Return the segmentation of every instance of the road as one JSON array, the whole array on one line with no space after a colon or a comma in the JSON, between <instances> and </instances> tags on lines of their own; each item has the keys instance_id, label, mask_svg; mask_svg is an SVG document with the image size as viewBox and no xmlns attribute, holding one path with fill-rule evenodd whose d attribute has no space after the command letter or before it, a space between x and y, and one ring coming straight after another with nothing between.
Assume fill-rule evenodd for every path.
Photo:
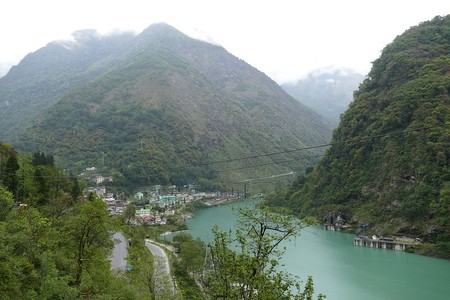
<instances>
[{"instance_id":1,"label":"road","mask_svg":"<svg viewBox=\"0 0 450 300\"><path fill-rule=\"evenodd\" d=\"M170 267L167 255L164 251L162 247L164 247L173 252L173 247L161 244L158 243L149 239L145 239L145 244L155 258L155 285L162 289L161 291L157 291L157 293L162 293L164 286L169 288L167 292L174 294L176 289L175 284L170 274ZM115 244L110 259L112 269L119 270L126 270L127 266L127 262L126 259L128 255L128 242L121 232L114 232L113 239Z\"/></svg>"},{"instance_id":2,"label":"road","mask_svg":"<svg viewBox=\"0 0 450 300\"><path fill-rule=\"evenodd\" d=\"M164 264L163 268L165 273L165 274L170 276L170 268L168 259L167 255L158 243L148 239L145 239L145 244L154 256L156 258L160 258L160 259Z\"/></svg>"},{"instance_id":3,"label":"road","mask_svg":"<svg viewBox=\"0 0 450 300\"><path fill-rule=\"evenodd\" d=\"M126 259L128 255L128 251L127 247L128 245L126 239L121 232L115 232L113 236L114 246L110 260L111 260L111 265L112 269L125 270L126 270L127 264L127 263Z\"/></svg>"},{"instance_id":4,"label":"road","mask_svg":"<svg viewBox=\"0 0 450 300\"><path fill-rule=\"evenodd\" d=\"M149 239L145 239L145 244L150 251L153 255L155 259L155 278L160 279L160 286L164 286L168 287L170 292L173 294L176 290L175 283L170 273L170 267L167 255L161 247L168 247Z\"/></svg>"}]
</instances>

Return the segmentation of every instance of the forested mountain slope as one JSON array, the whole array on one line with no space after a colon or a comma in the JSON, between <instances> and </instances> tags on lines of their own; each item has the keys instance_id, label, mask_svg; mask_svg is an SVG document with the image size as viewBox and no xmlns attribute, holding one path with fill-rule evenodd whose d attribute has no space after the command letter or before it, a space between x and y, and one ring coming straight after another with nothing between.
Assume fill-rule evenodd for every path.
<instances>
[{"instance_id":1,"label":"forested mountain slope","mask_svg":"<svg viewBox=\"0 0 450 300\"><path fill-rule=\"evenodd\" d=\"M450 151L450 16L438 17L411 28L397 38L383 50L382 54L374 63L368 77L357 91L353 102L343 116L339 126L334 132L331 146L322 160L305 176L300 176L290 189L269 198L268 204L288 207L297 213L303 215L313 214L322 219L330 212L342 213L354 228L368 222L371 232L379 235L398 234L408 234L421 237L427 242L436 243L429 253L450 257L450 171L449 167Z\"/></svg>"},{"instance_id":2,"label":"forested mountain slope","mask_svg":"<svg viewBox=\"0 0 450 300\"><path fill-rule=\"evenodd\" d=\"M46 110L50 106L58 101L62 95L108 71L112 65L118 64L121 60L121 55L128 50L133 38L132 34L120 34L103 37L93 30L84 30L73 33L74 41L54 41L33 53L28 54L17 66L12 67L8 74L0 79L0 139L11 142L15 142L20 134L25 131L35 117Z\"/></svg>"},{"instance_id":3,"label":"forested mountain slope","mask_svg":"<svg viewBox=\"0 0 450 300\"><path fill-rule=\"evenodd\" d=\"M305 168L315 158L299 159L305 155L298 153L266 156L265 154L320 144L328 141L331 132L329 123L311 110L290 97L273 81L264 74L227 52L224 48L192 39L166 24L154 24L132 40L133 47L122 53L114 63L98 62L107 70L62 96L47 110L30 121L30 125L19 138L18 148L34 151L38 150L53 153L58 161L73 172L77 172L89 166L101 166L108 170L119 183L138 186L160 183L182 184L201 177L243 186L242 180L257 177L264 177ZM214 162L257 155L261 157L219 164ZM308 156L314 156L321 151L311 151ZM262 165L266 167L250 167Z\"/></svg>"},{"instance_id":4,"label":"forested mountain slope","mask_svg":"<svg viewBox=\"0 0 450 300\"><path fill-rule=\"evenodd\" d=\"M112 234L120 227L120 223L111 218L107 210L107 206L103 199L93 194L85 198L82 193L83 185L73 178L60 167L54 165L52 156L43 153L27 154L16 152L11 146L0 141L0 268L1 272L0 283L0 299L67 299L104 298L137 299L150 298L149 293L142 293L136 280L130 280L132 272L127 272L128 279L118 275L111 267L110 258L114 243ZM128 247L128 254L135 250ZM153 266L152 260L148 265Z\"/></svg>"}]
</instances>

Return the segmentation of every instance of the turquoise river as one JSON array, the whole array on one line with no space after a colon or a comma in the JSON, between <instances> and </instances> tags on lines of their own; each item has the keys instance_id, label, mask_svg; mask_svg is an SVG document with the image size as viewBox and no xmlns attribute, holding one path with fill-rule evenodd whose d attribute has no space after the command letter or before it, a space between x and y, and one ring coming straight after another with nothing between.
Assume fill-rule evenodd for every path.
<instances>
[{"instance_id":1,"label":"turquoise river","mask_svg":"<svg viewBox=\"0 0 450 300\"><path fill-rule=\"evenodd\" d=\"M318 226L313 226L302 230L300 236L284 244L287 249L282 259L283 267L290 273L299 277L303 280L309 275L313 275L316 293L323 293L327 295L327 300L347 300L351 299L372 300L406 299L411 300L450 300L450 261L415 255L398 251L367 248L353 246L353 235L344 233L327 231ZM207 242L212 239L211 229L216 223L222 231L233 227L236 221L236 216L231 207L236 206L249 206L254 205L256 201L246 201L203 209L196 212L194 219L188 221L188 226L191 234Z\"/></svg>"}]
</instances>

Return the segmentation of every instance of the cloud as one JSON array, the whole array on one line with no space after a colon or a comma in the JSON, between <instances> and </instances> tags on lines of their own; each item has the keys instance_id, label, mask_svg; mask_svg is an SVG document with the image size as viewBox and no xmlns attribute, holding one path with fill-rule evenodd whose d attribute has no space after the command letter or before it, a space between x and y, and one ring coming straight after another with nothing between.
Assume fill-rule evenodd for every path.
<instances>
[{"instance_id":1,"label":"cloud","mask_svg":"<svg viewBox=\"0 0 450 300\"><path fill-rule=\"evenodd\" d=\"M259 1L253 0L240 1L236 0L222 1L194 0L154 0L150 1L128 0L93 1L89 0L67 0L63 1L45 0L35 1L15 0L2 2L2 16L0 20L0 35L2 39L0 50L0 64L4 65L1 70L9 68L11 60L15 65L27 54L38 49L55 40L69 40L71 33L79 29L92 28L103 34L116 31L131 31L139 33L153 23L164 22L193 37L215 44L221 45L231 53L267 74L279 83L305 76L313 70L331 65L337 65L349 67L364 75L370 70L371 62L378 58L383 48L395 38L410 27L431 19L436 15L450 13L450 1L438 0L427 0L426 5L419 2L400 0L381 0L374 2L355 0L320 0L316 1L276 0Z\"/></svg>"},{"instance_id":2,"label":"cloud","mask_svg":"<svg viewBox=\"0 0 450 300\"><path fill-rule=\"evenodd\" d=\"M8 73L11 68L15 63L13 62L0 62L0 77L2 77Z\"/></svg>"}]
</instances>

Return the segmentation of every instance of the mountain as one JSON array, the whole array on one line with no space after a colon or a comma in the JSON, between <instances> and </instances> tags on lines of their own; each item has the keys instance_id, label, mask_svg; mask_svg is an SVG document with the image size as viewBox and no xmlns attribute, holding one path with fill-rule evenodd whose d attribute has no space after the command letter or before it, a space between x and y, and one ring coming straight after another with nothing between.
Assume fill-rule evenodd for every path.
<instances>
[{"instance_id":1,"label":"mountain","mask_svg":"<svg viewBox=\"0 0 450 300\"><path fill-rule=\"evenodd\" d=\"M13 141L28 127L34 118L59 100L61 96L79 86L107 72L112 66L120 61L120 55L128 49L133 36L127 33L102 37L94 30L81 30L73 33L73 41L54 41L33 53L28 54L17 66L13 66L9 72L4 77L0 78L0 140Z\"/></svg>"},{"instance_id":2,"label":"mountain","mask_svg":"<svg viewBox=\"0 0 450 300\"><path fill-rule=\"evenodd\" d=\"M433 255L450 257L450 170L449 166L450 152L450 16L438 17L411 28L397 38L384 49L380 57L375 61L367 79L363 82L333 135L331 146L324 157L308 174L299 177L289 189L267 199L271 205L288 207L300 215L315 215L322 219L328 214L342 214L355 231L360 224L369 224L369 232L384 236L395 234L418 236L433 246L423 246L420 251Z\"/></svg>"},{"instance_id":3,"label":"mountain","mask_svg":"<svg viewBox=\"0 0 450 300\"><path fill-rule=\"evenodd\" d=\"M0 101L8 110L3 116L8 120L0 123L2 139L15 141L14 132L4 127L20 118L16 148L32 151L38 150L53 154L58 162L75 173L89 166L100 166L113 175L116 182L131 186L141 186L159 183L171 183L180 184L200 178L219 181L232 185L244 186L244 180L298 171L311 164L320 151L282 153L287 150L298 149L327 142L331 132L329 123L287 94L272 80L261 72L227 52L224 48L190 38L167 24L154 24L136 36L101 38L93 32L82 32L74 44L52 43L27 57L0 81L0 89L16 97L1 96ZM43 84L48 82L48 87L42 92ZM49 64L53 55L56 61ZM266 188L272 184L262 183ZM39 76L33 72L42 72Z\"/></svg>"},{"instance_id":4,"label":"mountain","mask_svg":"<svg viewBox=\"0 0 450 300\"><path fill-rule=\"evenodd\" d=\"M336 127L339 123L340 116L348 107L353 98L353 93L363 81L364 76L358 73L348 69L336 68L320 70L312 72L305 78L300 79L295 82L283 84L282 88L295 99L305 104L326 118Z\"/></svg>"}]
</instances>

